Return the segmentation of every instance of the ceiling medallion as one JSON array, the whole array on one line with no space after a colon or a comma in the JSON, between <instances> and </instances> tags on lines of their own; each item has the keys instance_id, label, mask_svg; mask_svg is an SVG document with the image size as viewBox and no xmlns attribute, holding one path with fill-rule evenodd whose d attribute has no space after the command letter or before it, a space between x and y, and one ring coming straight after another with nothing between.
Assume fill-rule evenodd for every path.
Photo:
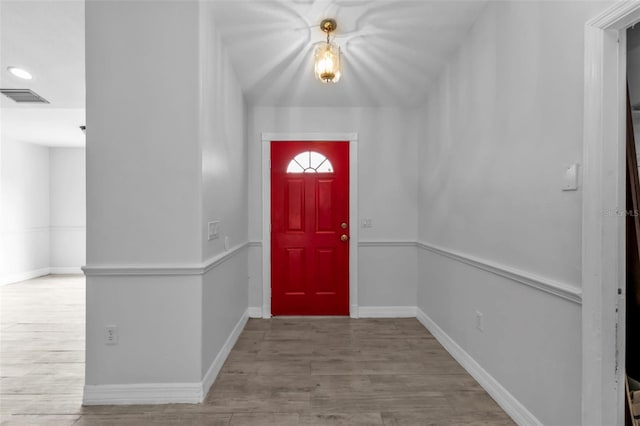
<instances>
[{"instance_id":1,"label":"ceiling medallion","mask_svg":"<svg viewBox=\"0 0 640 426\"><path fill-rule=\"evenodd\" d=\"M314 69L316 78L324 83L335 83L339 81L341 75L340 64L340 48L335 44L330 42L330 34L337 29L337 22L333 19L324 19L320 25L320 29L327 34L326 44L323 44L317 47L314 54L315 64Z\"/></svg>"}]
</instances>

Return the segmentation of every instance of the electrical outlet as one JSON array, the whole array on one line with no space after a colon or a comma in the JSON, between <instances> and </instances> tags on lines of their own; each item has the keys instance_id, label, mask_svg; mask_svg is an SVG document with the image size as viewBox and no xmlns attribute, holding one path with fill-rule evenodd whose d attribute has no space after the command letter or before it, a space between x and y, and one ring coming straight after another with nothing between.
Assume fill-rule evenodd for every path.
<instances>
[{"instance_id":1,"label":"electrical outlet","mask_svg":"<svg viewBox=\"0 0 640 426\"><path fill-rule=\"evenodd\" d=\"M481 311L476 311L476 329L481 332L484 331L484 322L483 313L479 312Z\"/></svg>"},{"instance_id":2,"label":"electrical outlet","mask_svg":"<svg viewBox=\"0 0 640 426\"><path fill-rule=\"evenodd\" d=\"M104 337L105 341L105 344L110 345L116 345L118 342L118 330L117 326L113 325L110 325L105 327L105 333Z\"/></svg>"}]
</instances>

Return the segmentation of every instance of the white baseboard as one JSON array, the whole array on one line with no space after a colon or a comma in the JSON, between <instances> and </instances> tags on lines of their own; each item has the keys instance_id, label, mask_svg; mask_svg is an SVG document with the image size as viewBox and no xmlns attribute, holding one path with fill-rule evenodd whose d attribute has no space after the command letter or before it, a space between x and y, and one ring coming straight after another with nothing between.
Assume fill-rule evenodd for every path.
<instances>
[{"instance_id":1,"label":"white baseboard","mask_svg":"<svg viewBox=\"0 0 640 426\"><path fill-rule=\"evenodd\" d=\"M84 390L83 405L127 405L150 404L189 403L195 404L202 402L208 391L214 382L220 370L248 320L248 311L245 311L215 358L201 382L191 383L160 383L138 384L104 385L85 385Z\"/></svg>"},{"instance_id":2,"label":"white baseboard","mask_svg":"<svg viewBox=\"0 0 640 426\"><path fill-rule=\"evenodd\" d=\"M70 275L68 274L76 275L80 275L84 274L80 266L76 266L78 267L53 267L49 268L50 272L48 273L55 275Z\"/></svg>"},{"instance_id":3,"label":"white baseboard","mask_svg":"<svg viewBox=\"0 0 640 426\"><path fill-rule=\"evenodd\" d=\"M237 323L221 349L209 368L203 379L201 389L203 400L204 398L215 381L223 365L245 326L249 317L249 310L247 309Z\"/></svg>"},{"instance_id":4,"label":"white baseboard","mask_svg":"<svg viewBox=\"0 0 640 426\"><path fill-rule=\"evenodd\" d=\"M358 307L358 305L356 304L352 304L350 307L350 317L355 319L359 318Z\"/></svg>"},{"instance_id":5,"label":"white baseboard","mask_svg":"<svg viewBox=\"0 0 640 426\"><path fill-rule=\"evenodd\" d=\"M39 277L48 275L50 272L50 268L43 268L35 270L29 271L13 274L7 275L0 277L0 286L19 282L28 280Z\"/></svg>"},{"instance_id":6,"label":"white baseboard","mask_svg":"<svg viewBox=\"0 0 640 426\"><path fill-rule=\"evenodd\" d=\"M251 318L262 318L262 307L258 307L249 307L248 310L248 317Z\"/></svg>"},{"instance_id":7,"label":"white baseboard","mask_svg":"<svg viewBox=\"0 0 640 426\"><path fill-rule=\"evenodd\" d=\"M453 357L485 390L510 417L519 425L543 425L538 419L506 389L465 351L429 317L421 309L416 308L416 317L420 322L440 343Z\"/></svg>"},{"instance_id":8,"label":"white baseboard","mask_svg":"<svg viewBox=\"0 0 640 426\"><path fill-rule=\"evenodd\" d=\"M132 384L110 385L85 385L84 390L83 405L122 405L145 404L192 403L198 403L203 400L202 387L202 383L156 383L154 384Z\"/></svg>"},{"instance_id":9,"label":"white baseboard","mask_svg":"<svg viewBox=\"0 0 640 426\"><path fill-rule=\"evenodd\" d=\"M358 308L358 318L412 318L416 317L416 306L360 306Z\"/></svg>"}]
</instances>

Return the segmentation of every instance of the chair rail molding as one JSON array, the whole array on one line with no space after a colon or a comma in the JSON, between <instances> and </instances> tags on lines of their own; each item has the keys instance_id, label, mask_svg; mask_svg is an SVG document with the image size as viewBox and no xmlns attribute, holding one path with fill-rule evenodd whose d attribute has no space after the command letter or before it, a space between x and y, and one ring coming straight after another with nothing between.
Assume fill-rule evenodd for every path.
<instances>
[{"instance_id":1,"label":"chair rail molding","mask_svg":"<svg viewBox=\"0 0 640 426\"><path fill-rule=\"evenodd\" d=\"M582 303L582 291L580 288L570 284L564 283L523 271L504 265L479 258L449 249L445 249L428 243L420 242L416 244L420 248L431 252L494 274L531 287L578 304Z\"/></svg>"},{"instance_id":2,"label":"chair rail molding","mask_svg":"<svg viewBox=\"0 0 640 426\"><path fill-rule=\"evenodd\" d=\"M175 275L179 276L194 275L203 275L236 255L249 246L248 241L237 245L224 252L217 255L202 263L188 264L158 265L88 265L81 268L87 276L156 276Z\"/></svg>"}]
</instances>

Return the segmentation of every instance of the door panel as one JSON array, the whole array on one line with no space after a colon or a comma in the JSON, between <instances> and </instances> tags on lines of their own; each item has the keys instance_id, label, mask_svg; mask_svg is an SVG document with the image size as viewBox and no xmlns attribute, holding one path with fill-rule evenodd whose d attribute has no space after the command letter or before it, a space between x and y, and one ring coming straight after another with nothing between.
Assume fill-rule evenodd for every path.
<instances>
[{"instance_id":1,"label":"door panel","mask_svg":"<svg viewBox=\"0 0 640 426\"><path fill-rule=\"evenodd\" d=\"M287 267L286 279L284 282L283 290L285 294L293 295L295 294L300 295L304 294L304 290L305 252L304 248L285 248L286 260L286 269Z\"/></svg>"},{"instance_id":2,"label":"door panel","mask_svg":"<svg viewBox=\"0 0 640 426\"><path fill-rule=\"evenodd\" d=\"M287 197L286 204L288 212L287 213L287 231L292 232L297 231L304 232L304 180L291 179L287 181Z\"/></svg>"},{"instance_id":3,"label":"door panel","mask_svg":"<svg viewBox=\"0 0 640 426\"><path fill-rule=\"evenodd\" d=\"M317 225L316 229L319 233L323 231L333 232L335 225L335 221L333 213L333 207L332 203L333 199L333 179L318 179L316 186L316 213Z\"/></svg>"},{"instance_id":4,"label":"door panel","mask_svg":"<svg viewBox=\"0 0 640 426\"><path fill-rule=\"evenodd\" d=\"M333 279L336 273L336 266L335 251L331 248L316 249L316 264L317 278L316 289L317 293L328 294L337 294L336 284L336 280Z\"/></svg>"},{"instance_id":5,"label":"door panel","mask_svg":"<svg viewBox=\"0 0 640 426\"><path fill-rule=\"evenodd\" d=\"M271 142L271 251L272 315L349 315L349 245L348 241L349 195L349 142Z\"/></svg>"}]
</instances>

